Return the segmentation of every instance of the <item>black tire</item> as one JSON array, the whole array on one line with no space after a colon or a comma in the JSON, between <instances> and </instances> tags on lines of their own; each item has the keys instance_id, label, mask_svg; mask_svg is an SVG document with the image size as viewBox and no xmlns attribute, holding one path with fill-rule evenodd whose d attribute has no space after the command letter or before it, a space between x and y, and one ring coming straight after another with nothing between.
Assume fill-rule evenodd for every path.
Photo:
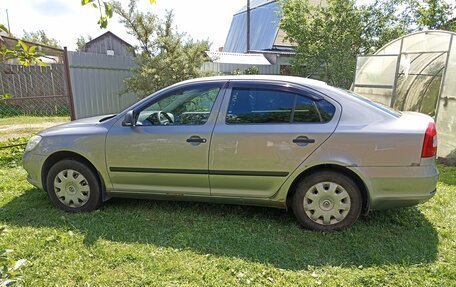
<instances>
[{"instance_id":1,"label":"black tire","mask_svg":"<svg viewBox=\"0 0 456 287\"><path fill-rule=\"evenodd\" d=\"M297 186L292 201L292 209L297 221L305 228L320 231L330 231L343 229L348 227L355 223L359 217L362 209L362 198L361 193L356 183L350 178L340 173L333 171L320 171L322 172L317 172L303 178ZM331 182L340 186L348 193L349 203L343 203L349 205L350 207L344 218L337 222L326 224L320 223L313 220L309 217L304 208L304 201L305 197L308 192L313 192L311 188L319 183L326 183ZM334 217L330 217L332 221L337 221ZM322 221L322 216L317 220ZM348 202L347 198L343 199ZM320 207L321 199L318 206ZM342 210L337 212L342 213ZM313 211L307 211L311 213Z\"/></svg>"},{"instance_id":2,"label":"black tire","mask_svg":"<svg viewBox=\"0 0 456 287\"><path fill-rule=\"evenodd\" d=\"M68 212L86 212L93 211L99 208L102 204L101 189L98 177L92 169L85 164L73 159L66 159L58 162L51 167L48 173L46 180L47 193L55 206ZM67 205L60 200L55 191L54 180L60 172L68 169L73 170L84 176L86 180L85 184L89 186L90 190L87 201L81 206L76 207Z\"/></svg>"}]
</instances>

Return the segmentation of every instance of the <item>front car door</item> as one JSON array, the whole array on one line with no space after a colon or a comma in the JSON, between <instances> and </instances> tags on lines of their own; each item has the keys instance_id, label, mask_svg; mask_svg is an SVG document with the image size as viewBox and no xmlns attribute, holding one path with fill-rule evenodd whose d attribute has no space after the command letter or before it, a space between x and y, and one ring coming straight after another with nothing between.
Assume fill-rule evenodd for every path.
<instances>
[{"instance_id":1,"label":"front car door","mask_svg":"<svg viewBox=\"0 0 456 287\"><path fill-rule=\"evenodd\" d=\"M340 116L341 108L337 102L325 97L312 89L287 83L273 82L252 82L239 80L230 82L223 101L211 141L209 170L212 196L228 196L254 198L264 198L273 196L291 173L316 149L334 132Z\"/></svg>"},{"instance_id":2,"label":"front car door","mask_svg":"<svg viewBox=\"0 0 456 287\"><path fill-rule=\"evenodd\" d=\"M208 157L211 135L222 98L224 82L217 81L201 84L188 84L183 87L178 87L151 99L135 109L136 126L124 126L121 119L110 129L106 141L106 162L114 194L143 194L206 195L210 194L208 174Z\"/></svg>"}]
</instances>

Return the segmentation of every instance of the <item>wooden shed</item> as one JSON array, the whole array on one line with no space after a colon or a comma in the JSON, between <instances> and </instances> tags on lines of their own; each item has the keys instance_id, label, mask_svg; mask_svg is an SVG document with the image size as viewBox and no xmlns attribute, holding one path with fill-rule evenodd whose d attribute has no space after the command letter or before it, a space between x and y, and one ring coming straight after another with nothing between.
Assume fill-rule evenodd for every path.
<instances>
[{"instance_id":1,"label":"wooden shed","mask_svg":"<svg viewBox=\"0 0 456 287\"><path fill-rule=\"evenodd\" d=\"M93 39L85 44L84 48L81 50L84 52L102 54L107 55L124 56L128 57L135 56L134 47L113 33L109 31Z\"/></svg>"}]
</instances>

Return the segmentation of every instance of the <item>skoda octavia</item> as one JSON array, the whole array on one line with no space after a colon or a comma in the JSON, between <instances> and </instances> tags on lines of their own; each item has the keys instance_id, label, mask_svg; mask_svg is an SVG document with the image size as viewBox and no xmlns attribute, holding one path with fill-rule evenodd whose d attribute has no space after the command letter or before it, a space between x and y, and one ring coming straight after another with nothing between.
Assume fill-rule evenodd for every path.
<instances>
[{"instance_id":1,"label":"skoda octavia","mask_svg":"<svg viewBox=\"0 0 456 287\"><path fill-rule=\"evenodd\" d=\"M100 207L102 203L112 197L124 197L200 201L268 206L292 210L301 226L316 230L334 230L350 226L363 214L373 210L414 205L427 200L435 194L438 175L435 161L437 138L433 118L419 113L398 112L370 101L351 92L332 87L322 82L295 77L269 76L229 76L204 78L179 83L159 91L140 101L119 114L82 119L45 130L30 139L24 157L24 166L28 173L28 182L47 192L54 205L69 212L91 211Z\"/></svg>"}]
</instances>

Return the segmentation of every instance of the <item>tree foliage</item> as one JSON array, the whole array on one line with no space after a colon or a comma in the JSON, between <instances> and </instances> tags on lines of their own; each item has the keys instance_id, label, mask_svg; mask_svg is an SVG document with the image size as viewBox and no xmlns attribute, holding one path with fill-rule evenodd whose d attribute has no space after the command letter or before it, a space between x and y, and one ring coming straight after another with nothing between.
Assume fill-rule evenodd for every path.
<instances>
[{"instance_id":1,"label":"tree foliage","mask_svg":"<svg viewBox=\"0 0 456 287\"><path fill-rule=\"evenodd\" d=\"M443 0L415 0L411 1L411 5L414 9L416 19L416 23L419 29L436 29L443 30L456 31L456 15L454 12L456 8L456 4L450 4Z\"/></svg>"},{"instance_id":2,"label":"tree foliage","mask_svg":"<svg viewBox=\"0 0 456 287\"><path fill-rule=\"evenodd\" d=\"M231 72L232 75L258 75L260 73L258 68L255 66L251 66L243 71L239 69L236 69L232 71Z\"/></svg>"},{"instance_id":3,"label":"tree foliage","mask_svg":"<svg viewBox=\"0 0 456 287\"><path fill-rule=\"evenodd\" d=\"M27 66L34 64L38 64L45 67L45 63L38 58L43 55L41 53L38 49L37 51L37 46L29 46L19 39L14 47L7 47L2 37L0 35L0 64L6 62L10 60L15 60L19 61L22 65ZM12 97L12 95L7 93L8 94L0 94L0 102ZM0 23L0 32L2 31L9 35L11 34L4 25Z\"/></svg>"},{"instance_id":4,"label":"tree foliage","mask_svg":"<svg viewBox=\"0 0 456 287\"><path fill-rule=\"evenodd\" d=\"M97 0L81 0L81 4L82 6L89 5L96 9L98 9L100 14L98 22L98 24L103 30L103 28L107 28L108 24L108 20L113 17L113 12L112 5L108 2Z\"/></svg>"},{"instance_id":5,"label":"tree foliage","mask_svg":"<svg viewBox=\"0 0 456 287\"><path fill-rule=\"evenodd\" d=\"M25 41L27 41L44 45L61 49L62 48L58 40L55 39L48 36L47 35L44 30L37 30L39 31L32 32L28 32L24 31L24 35L22 39Z\"/></svg>"},{"instance_id":6,"label":"tree foliage","mask_svg":"<svg viewBox=\"0 0 456 287\"><path fill-rule=\"evenodd\" d=\"M33 64L37 64L45 66L45 63L38 58L43 55L37 50L37 46L29 46L19 39L14 47L7 47L3 41L3 39L0 35L0 63L3 63L9 60L13 60L14 59L19 61L22 65L27 66ZM0 30L9 34L9 32L4 25L0 25ZM7 96L3 95L4 99Z\"/></svg>"},{"instance_id":7,"label":"tree foliage","mask_svg":"<svg viewBox=\"0 0 456 287\"><path fill-rule=\"evenodd\" d=\"M199 69L206 58L205 53L209 48L209 43L206 41L196 41L177 31L174 25L173 12L169 10L163 19L160 19L155 15L149 12L137 11L137 0L130 0L127 10L118 2L113 2L113 8L115 13L120 17L120 21L126 28L129 34L133 35L139 42L139 54L137 58L138 66L134 71L133 76L126 80L127 91L135 92L139 95L147 95L162 88L183 80L199 77L205 74Z\"/></svg>"},{"instance_id":8,"label":"tree foliage","mask_svg":"<svg viewBox=\"0 0 456 287\"><path fill-rule=\"evenodd\" d=\"M392 40L406 34L417 30L436 29L455 29L455 24L451 14L454 7L441 0L376 0L364 5L356 5L355 0L327 0L324 7L312 4L307 0L285 0L281 2L282 8L282 20L280 26L286 33L289 40L296 45L296 56L292 64L292 72L302 76L319 78L327 81L333 85L348 88L352 82L356 67L356 56L360 54L368 54L374 52Z\"/></svg>"},{"instance_id":9,"label":"tree foliage","mask_svg":"<svg viewBox=\"0 0 456 287\"><path fill-rule=\"evenodd\" d=\"M109 19L112 18L113 14L113 7L112 3L104 1L98 0L81 0L81 5L83 6L87 5L99 10L99 14L100 14L98 22L100 28L107 28ZM155 0L149 0L150 3L153 4L157 1Z\"/></svg>"},{"instance_id":10,"label":"tree foliage","mask_svg":"<svg viewBox=\"0 0 456 287\"><path fill-rule=\"evenodd\" d=\"M87 38L81 35L81 36L78 37L76 41L76 51L82 51L87 42L91 41L92 39L92 37L91 36L87 36Z\"/></svg>"},{"instance_id":11,"label":"tree foliage","mask_svg":"<svg viewBox=\"0 0 456 287\"><path fill-rule=\"evenodd\" d=\"M356 57L365 42L362 36L362 14L355 8L354 1L348 0L329 0L327 7L317 6L301 0L290 0L283 3L281 27L287 34L288 38L296 45L296 56L293 62L293 72L296 74L321 78L336 86L349 87L354 72Z\"/></svg>"}]
</instances>

